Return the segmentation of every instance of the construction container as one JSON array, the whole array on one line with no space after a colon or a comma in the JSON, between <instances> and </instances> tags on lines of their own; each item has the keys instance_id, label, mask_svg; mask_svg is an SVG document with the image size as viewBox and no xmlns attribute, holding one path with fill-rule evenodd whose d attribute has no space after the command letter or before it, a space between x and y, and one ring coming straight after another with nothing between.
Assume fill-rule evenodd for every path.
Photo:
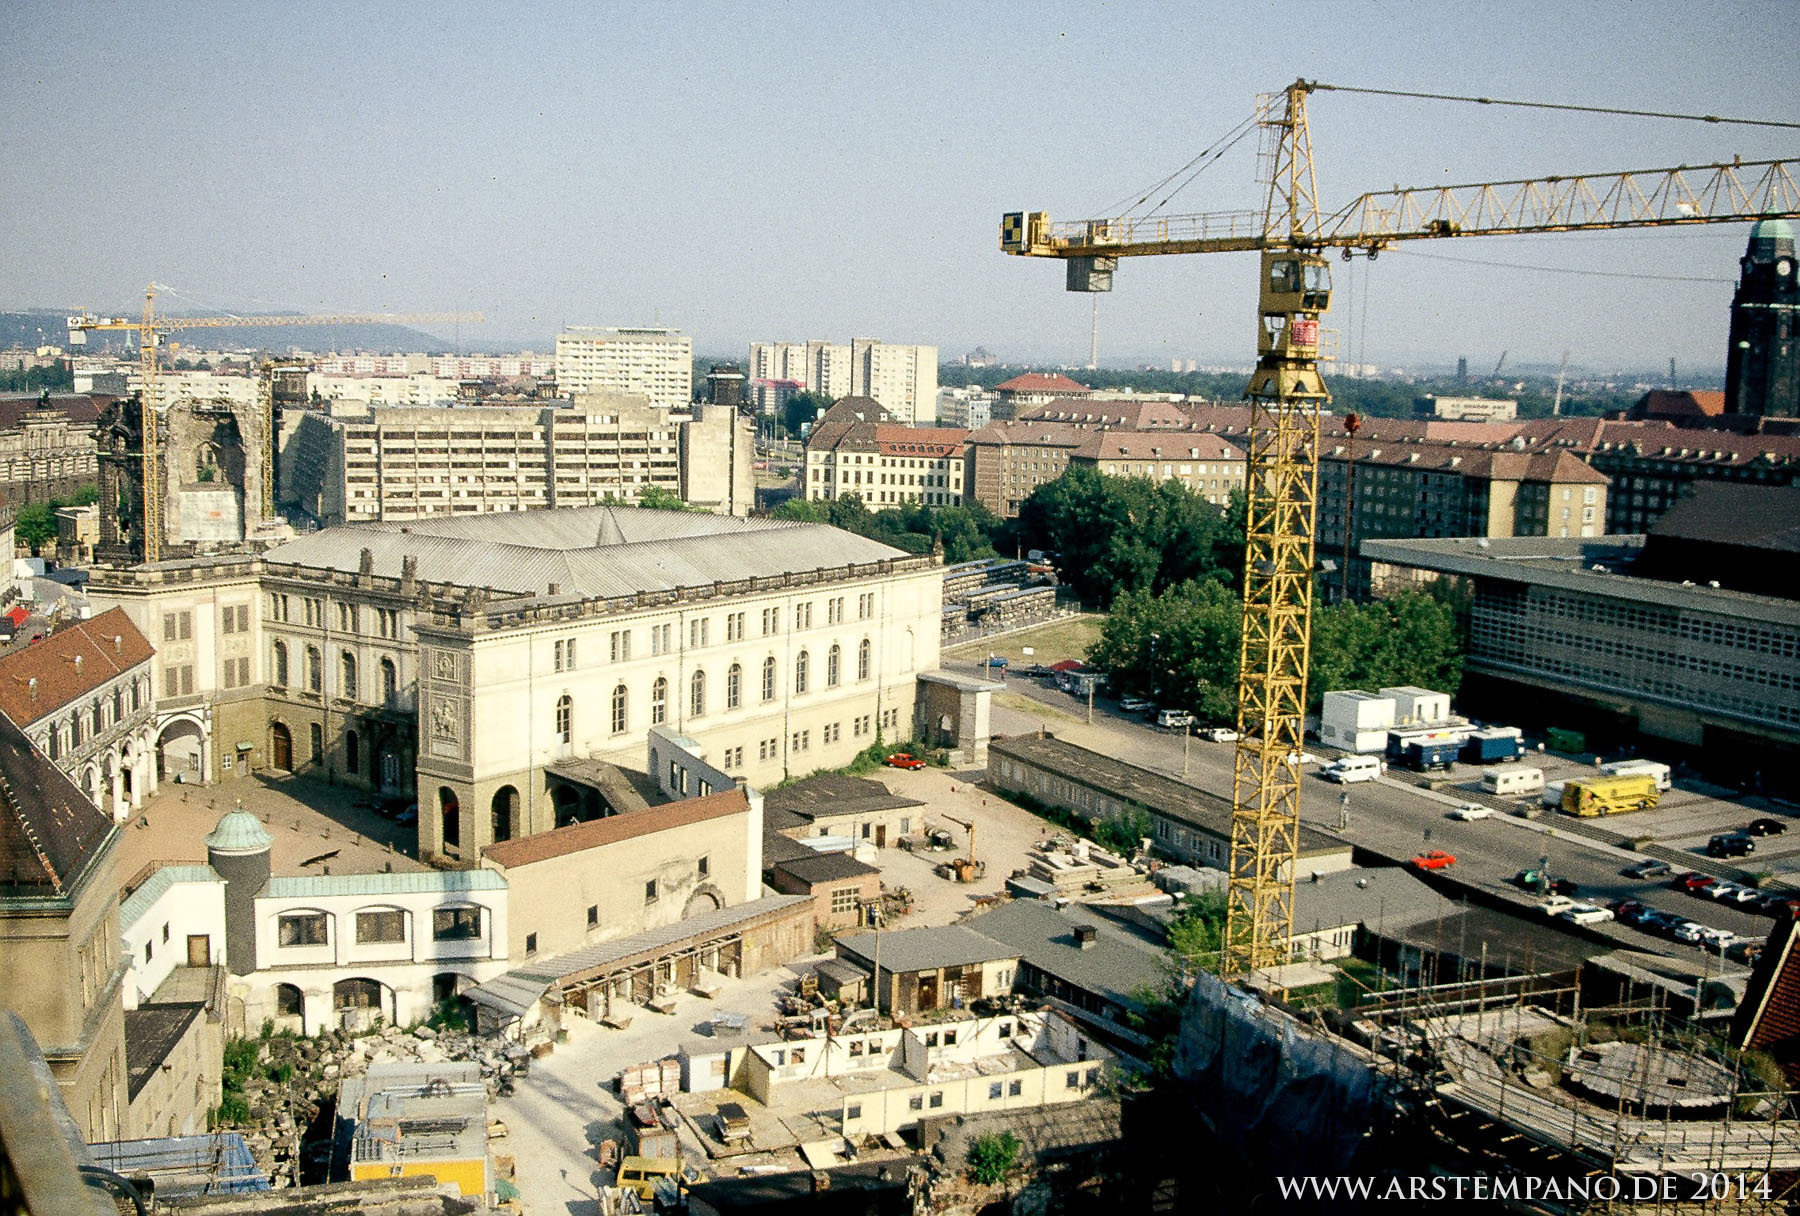
<instances>
[{"instance_id":1,"label":"construction container","mask_svg":"<svg viewBox=\"0 0 1800 1216\"><path fill-rule=\"evenodd\" d=\"M1444 722L1450 718L1450 695L1412 686L1398 686L1379 689L1380 695L1392 699L1395 707L1394 723L1405 725Z\"/></svg>"},{"instance_id":2,"label":"construction container","mask_svg":"<svg viewBox=\"0 0 1800 1216\"><path fill-rule=\"evenodd\" d=\"M1466 763L1485 764L1509 762L1521 758L1525 753L1525 746L1520 729L1512 727L1495 727L1472 732L1464 742L1460 758Z\"/></svg>"},{"instance_id":3,"label":"construction container","mask_svg":"<svg viewBox=\"0 0 1800 1216\"><path fill-rule=\"evenodd\" d=\"M1356 753L1379 753L1386 747L1387 733L1395 722L1395 703L1393 699L1359 690L1325 692L1319 722L1319 737L1322 742Z\"/></svg>"},{"instance_id":4,"label":"construction container","mask_svg":"<svg viewBox=\"0 0 1800 1216\"><path fill-rule=\"evenodd\" d=\"M1561 805L1564 811L1582 817L1609 815L1651 808L1657 804L1660 794L1653 775L1644 773L1603 776L1568 781L1564 786Z\"/></svg>"},{"instance_id":5,"label":"construction container","mask_svg":"<svg viewBox=\"0 0 1800 1216\"><path fill-rule=\"evenodd\" d=\"M1581 732L1561 727L1550 727L1546 733L1546 745L1551 750L1564 753L1581 753L1587 750L1585 735Z\"/></svg>"},{"instance_id":6,"label":"construction container","mask_svg":"<svg viewBox=\"0 0 1800 1216\"><path fill-rule=\"evenodd\" d=\"M1461 749L1461 741L1453 739L1438 740L1416 740L1406 742L1398 759L1401 765L1421 772L1437 769L1451 769Z\"/></svg>"}]
</instances>

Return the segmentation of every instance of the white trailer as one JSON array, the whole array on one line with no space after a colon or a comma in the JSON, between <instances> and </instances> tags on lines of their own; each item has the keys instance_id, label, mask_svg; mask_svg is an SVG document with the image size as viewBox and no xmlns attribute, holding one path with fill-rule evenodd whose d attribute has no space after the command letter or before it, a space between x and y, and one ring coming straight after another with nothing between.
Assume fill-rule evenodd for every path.
<instances>
[{"instance_id":1,"label":"white trailer","mask_svg":"<svg viewBox=\"0 0 1800 1216\"><path fill-rule=\"evenodd\" d=\"M1663 763L1638 759L1632 759L1603 764L1599 767L1599 773L1604 776L1629 775L1641 774L1653 776L1658 790L1666 792L1671 788L1671 767Z\"/></svg>"},{"instance_id":2,"label":"white trailer","mask_svg":"<svg viewBox=\"0 0 1800 1216\"><path fill-rule=\"evenodd\" d=\"M1510 766L1488 772L1483 775L1483 787L1487 792L1500 795L1533 793L1544 789L1545 783L1542 769L1531 767Z\"/></svg>"},{"instance_id":3,"label":"white trailer","mask_svg":"<svg viewBox=\"0 0 1800 1216\"><path fill-rule=\"evenodd\" d=\"M1321 741L1354 753L1380 753L1385 750L1388 731L1396 720L1394 699L1358 690L1329 691L1324 695L1320 718L1319 737Z\"/></svg>"}]
</instances>

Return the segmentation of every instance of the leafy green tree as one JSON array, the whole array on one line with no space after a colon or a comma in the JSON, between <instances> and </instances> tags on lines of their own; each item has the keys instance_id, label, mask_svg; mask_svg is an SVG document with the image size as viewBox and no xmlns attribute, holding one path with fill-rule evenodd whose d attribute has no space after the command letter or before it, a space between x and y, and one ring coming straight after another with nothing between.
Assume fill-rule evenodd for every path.
<instances>
[{"instance_id":1,"label":"leafy green tree","mask_svg":"<svg viewBox=\"0 0 1800 1216\"><path fill-rule=\"evenodd\" d=\"M967 1155L972 1177L979 1185L991 1186L1000 1183L1017 1163L1023 1145L1017 1136L1008 1131L997 1133L984 1133L971 1143Z\"/></svg>"},{"instance_id":2,"label":"leafy green tree","mask_svg":"<svg viewBox=\"0 0 1800 1216\"><path fill-rule=\"evenodd\" d=\"M688 503L677 494L660 486L649 486L638 495L637 504L641 508L685 512L698 512L704 510Z\"/></svg>"},{"instance_id":3,"label":"leafy green tree","mask_svg":"<svg viewBox=\"0 0 1800 1216\"><path fill-rule=\"evenodd\" d=\"M783 428L789 436L799 437L804 427L813 422L835 402L826 394L803 392L794 395L784 403L781 417Z\"/></svg>"},{"instance_id":4,"label":"leafy green tree","mask_svg":"<svg viewBox=\"0 0 1800 1216\"><path fill-rule=\"evenodd\" d=\"M97 503L99 495L97 484L90 483L78 487L71 497L71 505L89 505Z\"/></svg>"},{"instance_id":5,"label":"leafy green tree","mask_svg":"<svg viewBox=\"0 0 1800 1216\"><path fill-rule=\"evenodd\" d=\"M823 504L798 497L788 499L768 512L768 518L807 523L829 523Z\"/></svg>"},{"instance_id":6,"label":"leafy green tree","mask_svg":"<svg viewBox=\"0 0 1800 1216\"><path fill-rule=\"evenodd\" d=\"M1217 971L1223 948L1227 903L1224 893L1208 893L1188 902L1170 924L1167 934L1167 945L1177 967L1184 972Z\"/></svg>"},{"instance_id":7,"label":"leafy green tree","mask_svg":"<svg viewBox=\"0 0 1800 1216\"><path fill-rule=\"evenodd\" d=\"M28 545L35 555L45 544L54 541L57 535L57 524L51 505L43 503L32 503L19 508L15 521L15 534L18 540Z\"/></svg>"},{"instance_id":8,"label":"leafy green tree","mask_svg":"<svg viewBox=\"0 0 1800 1216\"><path fill-rule=\"evenodd\" d=\"M1101 637L1090 649L1087 661L1109 672L1115 691L1144 695L1170 708L1185 708L1210 721L1228 721L1234 718L1241 615L1237 597L1220 582L1189 582L1162 593L1128 592L1118 598L1103 625Z\"/></svg>"}]
</instances>

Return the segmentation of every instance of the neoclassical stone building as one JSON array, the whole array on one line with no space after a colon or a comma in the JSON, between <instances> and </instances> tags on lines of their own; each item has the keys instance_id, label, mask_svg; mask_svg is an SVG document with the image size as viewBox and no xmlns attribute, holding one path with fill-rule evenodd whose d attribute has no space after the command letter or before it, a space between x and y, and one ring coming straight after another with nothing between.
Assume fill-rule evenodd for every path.
<instances>
[{"instance_id":1,"label":"neoclassical stone building","mask_svg":"<svg viewBox=\"0 0 1800 1216\"><path fill-rule=\"evenodd\" d=\"M939 558L914 555L826 526L630 508L594 507L348 526L323 530L255 556L96 571L89 592L98 604L120 606L143 626L173 611L195 612L194 689L207 711L206 776L215 781L265 767L309 774L358 787L418 795L420 852L472 862L484 845L609 813L613 764L638 768L652 726L678 731L731 778L759 785L845 763L876 740L912 734L917 676L937 667L941 585Z\"/></svg>"}]
</instances>

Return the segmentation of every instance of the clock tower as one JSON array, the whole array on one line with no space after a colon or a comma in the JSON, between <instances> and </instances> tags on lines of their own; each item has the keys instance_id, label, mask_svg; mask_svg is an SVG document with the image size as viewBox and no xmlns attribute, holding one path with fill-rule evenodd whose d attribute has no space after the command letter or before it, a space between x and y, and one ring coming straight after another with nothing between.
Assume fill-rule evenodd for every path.
<instances>
[{"instance_id":1,"label":"clock tower","mask_svg":"<svg viewBox=\"0 0 1800 1216\"><path fill-rule=\"evenodd\" d=\"M1729 333L1725 405L1726 414L1789 418L1800 417L1800 287L1797 282L1795 229L1789 220L1762 220L1753 225L1733 301Z\"/></svg>"}]
</instances>

